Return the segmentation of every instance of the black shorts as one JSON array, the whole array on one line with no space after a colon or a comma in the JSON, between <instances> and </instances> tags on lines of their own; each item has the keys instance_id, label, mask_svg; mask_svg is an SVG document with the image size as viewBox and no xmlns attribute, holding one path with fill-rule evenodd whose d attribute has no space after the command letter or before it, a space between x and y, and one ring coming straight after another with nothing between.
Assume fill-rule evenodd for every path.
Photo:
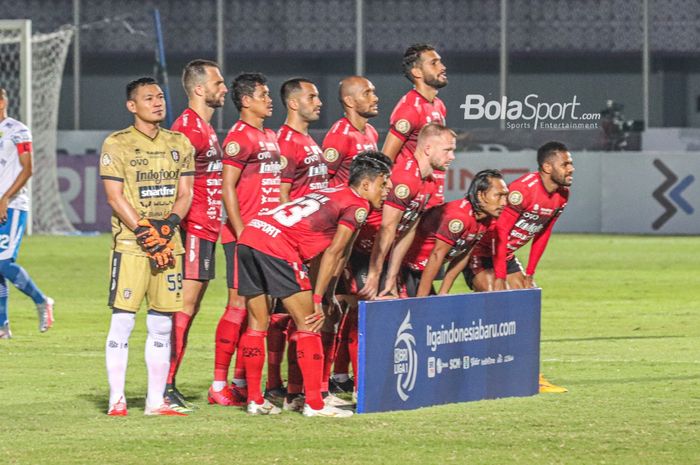
<instances>
[{"instance_id":1,"label":"black shorts","mask_svg":"<svg viewBox=\"0 0 700 465\"><path fill-rule=\"evenodd\" d=\"M414 270L410 268L404 266L401 270L402 292L408 297L416 297L418 289L422 275L422 271ZM433 286L431 282L431 287L429 295L434 295L436 294Z\"/></svg>"},{"instance_id":2,"label":"black shorts","mask_svg":"<svg viewBox=\"0 0 700 465\"><path fill-rule=\"evenodd\" d=\"M222 244L226 261L226 277L227 287L230 289L237 289L234 287L237 264L236 261L236 242L230 242L228 243Z\"/></svg>"},{"instance_id":3,"label":"black shorts","mask_svg":"<svg viewBox=\"0 0 700 465\"><path fill-rule=\"evenodd\" d=\"M266 254L245 245L239 245L237 249L237 278L236 285L240 296L254 296L265 294L272 297L285 298L299 292L312 290L307 266L300 263L286 261Z\"/></svg>"},{"instance_id":4,"label":"black shorts","mask_svg":"<svg viewBox=\"0 0 700 465\"><path fill-rule=\"evenodd\" d=\"M200 238L181 230L182 243L185 249L184 261L183 265L184 279L203 281L211 280L215 278L215 242Z\"/></svg>"},{"instance_id":5,"label":"black shorts","mask_svg":"<svg viewBox=\"0 0 700 465\"><path fill-rule=\"evenodd\" d=\"M370 260L370 256L353 250L346 266L346 279L349 289L344 289L352 294L356 294L365 286L369 270ZM387 265L386 262L380 277L379 292L381 292L385 286Z\"/></svg>"},{"instance_id":6,"label":"black shorts","mask_svg":"<svg viewBox=\"0 0 700 465\"><path fill-rule=\"evenodd\" d=\"M485 270L492 270L493 266L492 257L478 256L471 256L468 264L463 271L463 275L467 284L470 289L474 290L473 284L473 280L476 275ZM514 257L506 262L507 269L506 270L507 274L510 274L524 271L517 257Z\"/></svg>"}]
</instances>

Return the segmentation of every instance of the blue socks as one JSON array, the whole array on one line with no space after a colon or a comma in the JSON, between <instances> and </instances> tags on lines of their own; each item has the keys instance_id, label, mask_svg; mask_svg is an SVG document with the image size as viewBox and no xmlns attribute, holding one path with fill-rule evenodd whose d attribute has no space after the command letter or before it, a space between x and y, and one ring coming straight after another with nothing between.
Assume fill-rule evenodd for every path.
<instances>
[{"instance_id":1,"label":"blue socks","mask_svg":"<svg viewBox=\"0 0 700 465\"><path fill-rule=\"evenodd\" d=\"M4 326L8 320L7 306L8 296L8 291L6 279L0 274L0 326Z\"/></svg>"},{"instance_id":2,"label":"blue socks","mask_svg":"<svg viewBox=\"0 0 700 465\"><path fill-rule=\"evenodd\" d=\"M0 275L11 282L21 291L32 299L35 304L43 304L46 300L45 295L40 291L26 271L22 267L10 260L2 260L0 263ZM4 284L6 294L7 292L7 288Z\"/></svg>"}]
</instances>

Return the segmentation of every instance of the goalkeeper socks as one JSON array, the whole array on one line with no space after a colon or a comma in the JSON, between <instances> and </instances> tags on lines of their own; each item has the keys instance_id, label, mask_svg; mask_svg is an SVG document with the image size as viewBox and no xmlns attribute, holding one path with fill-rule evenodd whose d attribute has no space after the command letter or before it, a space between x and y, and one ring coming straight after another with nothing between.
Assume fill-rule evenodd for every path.
<instances>
[{"instance_id":1,"label":"goalkeeper socks","mask_svg":"<svg viewBox=\"0 0 700 465\"><path fill-rule=\"evenodd\" d=\"M0 326L4 326L9 321L8 310L7 311L8 293L7 282L4 276L0 275Z\"/></svg>"},{"instance_id":2,"label":"goalkeeper socks","mask_svg":"<svg viewBox=\"0 0 700 465\"><path fill-rule=\"evenodd\" d=\"M324 402L321 393L321 379L323 368L323 350L321 336L317 333L306 331L297 331L297 359L303 375L303 379L305 395L305 401L313 410L318 410L324 408Z\"/></svg>"},{"instance_id":3,"label":"goalkeeper socks","mask_svg":"<svg viewBox=\"0 0 700 465\"><path fill-rule=\"evenodd\" d=\"M240 333L240 329L247 316L247 312L245 308L227 306L225 311L217 325L215 341L215 358L214 381L225 381L227 380L231 359L236 348Z\"/></svg>"},{"instance_id":4,"label":"goalkeeper socks","mask_svg":"<svg viewBox=\"0 0 700 465\"><path fill-rule=\"evenodd\" d=\"M265 361L265 340L267 335L267 331L258 331L248 328L241 338L239 350L241 350L246 372L246 379L248 387L248 402L254 401L258 404L262 404L264 400L261 390L261 384L262 372Z\"/></svg>"},{"instance_id":5,"label":"goalkeeper socks","mask_svg":"<svg viewBox=\"0 0 700 465\"><path fill-rule=\"evenodd\" d=\"M32 299L35 304L43 304L46 300L46 296L40 291L24 268L10 260L2 260L0 263L0 274L10 281L21 291Z\"/></svg>"},{"instance_id":6,"label":"goalkeeper socks","mask_svg":"<svg viewBox=\"0 0 700 465\"><path fill-rule=\"evenodd\" d=\"M128 361L128 342L135 323L135 313L127 312L117 312L112 314L109 332L107 337L105 350L108 381L110 389L110 397L109 404L112 405L125 397L124 391L125 387L125 379Z\"/></svg>"},{"instance_id":7,"label":"goalkeeper socks","mask_svg":"<svg viewBox=\"0 0 700 465\"><path fill-rule=\"evenodd\" d=\"M329 380L331 372L331 367L333 363L333 357L335 352L336 342L336 334L332 332L321 332L321 337L324 359L323 369L321 377L321 392L329 392Z\"/></svg>"},{"instance_id":8,"label":"goalkeeper socks","mask_svg":"<svg viewBox=\"0 0 700 465\"><path fill-rule=\"evenodd\" d=\"M172 320L170 315L150 310L148 314L146 320L148 336L147 336L145 350L145 358L148 374L148 391L146 401L147 406L153 408L159 408L164 402L163 396L165 389L166 381L170 364L170 345L172 326Z\"/></svg>"},{"instance_id":9,"label":"goalkeeper socks","mask_svg":"<svg viewBox=\"0 0 700 465\"><path fill-rule=\"evenodd\" d=\"M297 345L298 333L294 321L290 318L288 329L288 348L287 352L288 364L288 375L287 390L288 394L299 394L303 392L303 378L301 370L298 364L297 349Z\"/></svg>"},{"instance_id":10,"label":"goalkeeper socks","mask_svg":"<svg viewBox=\"0 0 700 465\"><path fill-rule=\"evenodd\" d=\"M281 313L270 314L270 322L267 334L267 348L268 354L267 359L268 375L266 385L266 389L270 389L281 388L283 384L281 376L281 365L284 355L286 343L286 331L290 315Z\"/></svg>"},{"instance_id":11,"label":"goalkeeper socks","mask_svg":"<svg viewBox=\"0 0 700 465\"><path fill-rule=\"evenodd\" d=\"M173 313L172 320L173 327L171 337L171 345L170 366L167 380L167 384L174 384L176 375L185 353L189 329L194 317L186 313L181 311Z\"/></svg>"}]
</instances>

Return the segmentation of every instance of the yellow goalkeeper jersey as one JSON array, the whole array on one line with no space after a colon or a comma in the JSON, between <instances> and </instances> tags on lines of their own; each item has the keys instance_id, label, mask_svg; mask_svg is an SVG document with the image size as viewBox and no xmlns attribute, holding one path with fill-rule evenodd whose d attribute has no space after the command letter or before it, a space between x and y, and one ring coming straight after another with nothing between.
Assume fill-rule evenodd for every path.
<instances>
[{"instance_id":1,"label":"yellow goalkeeper jersey","mask_svg":"<svg viewBox=\"0 0 700 465\"><path fill-rule=\"evenodd\" d=\"M129 128L113 133L105 139L100 157L100 178L124 182L124 196L141 218L164 219L170 214L177 197L178 181L181 176L194 175L194 149L185 135L161 128L153 139L133 127ZM111 220L114 251L138 255L147 255L137 243L132 230L127 227L113 211ZM174 234L175 254L184 253L179 234Z\"/></svg>"}]
</instances>

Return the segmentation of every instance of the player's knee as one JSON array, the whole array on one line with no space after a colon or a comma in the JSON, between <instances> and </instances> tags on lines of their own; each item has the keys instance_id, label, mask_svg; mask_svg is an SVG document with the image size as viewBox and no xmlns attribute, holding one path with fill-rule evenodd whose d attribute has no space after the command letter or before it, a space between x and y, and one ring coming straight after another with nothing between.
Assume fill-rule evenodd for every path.
<instances>
[{"instance_id":1,"label":"player's knee","mask_svg":"<svg viewBox=\"0 0 700 465\"><path fill-rule=\"evenodd\" d=\"M0 260L0 275L6 278L12 282L16 285L21 285L17 282L22 280L24 276L27 276L27 274L22 267L17 264L11 259Z\"/></svg>"},{"instance_id":2,"label":"player's knee","mask_svg":"<svg viewBox=\"0 0 700 465\"><path fill-rule=\"evenodd\" d=\"M166 339L169 341L172 329L172 321L171 314L160 312L153 310L149 310L146 321L148 334L157 339Z\"/></svg>"},{"instance_id":3,"label":"player's knee","mask_svg":"<svg viewBox=\"0 0 700 465\"><path fill-rule=\"evenodd\" d=\"M510 289L524 289L526 286L524 276L519 272L515 273L507 275L507 282Z\"/></svg>"}]
</instances>

